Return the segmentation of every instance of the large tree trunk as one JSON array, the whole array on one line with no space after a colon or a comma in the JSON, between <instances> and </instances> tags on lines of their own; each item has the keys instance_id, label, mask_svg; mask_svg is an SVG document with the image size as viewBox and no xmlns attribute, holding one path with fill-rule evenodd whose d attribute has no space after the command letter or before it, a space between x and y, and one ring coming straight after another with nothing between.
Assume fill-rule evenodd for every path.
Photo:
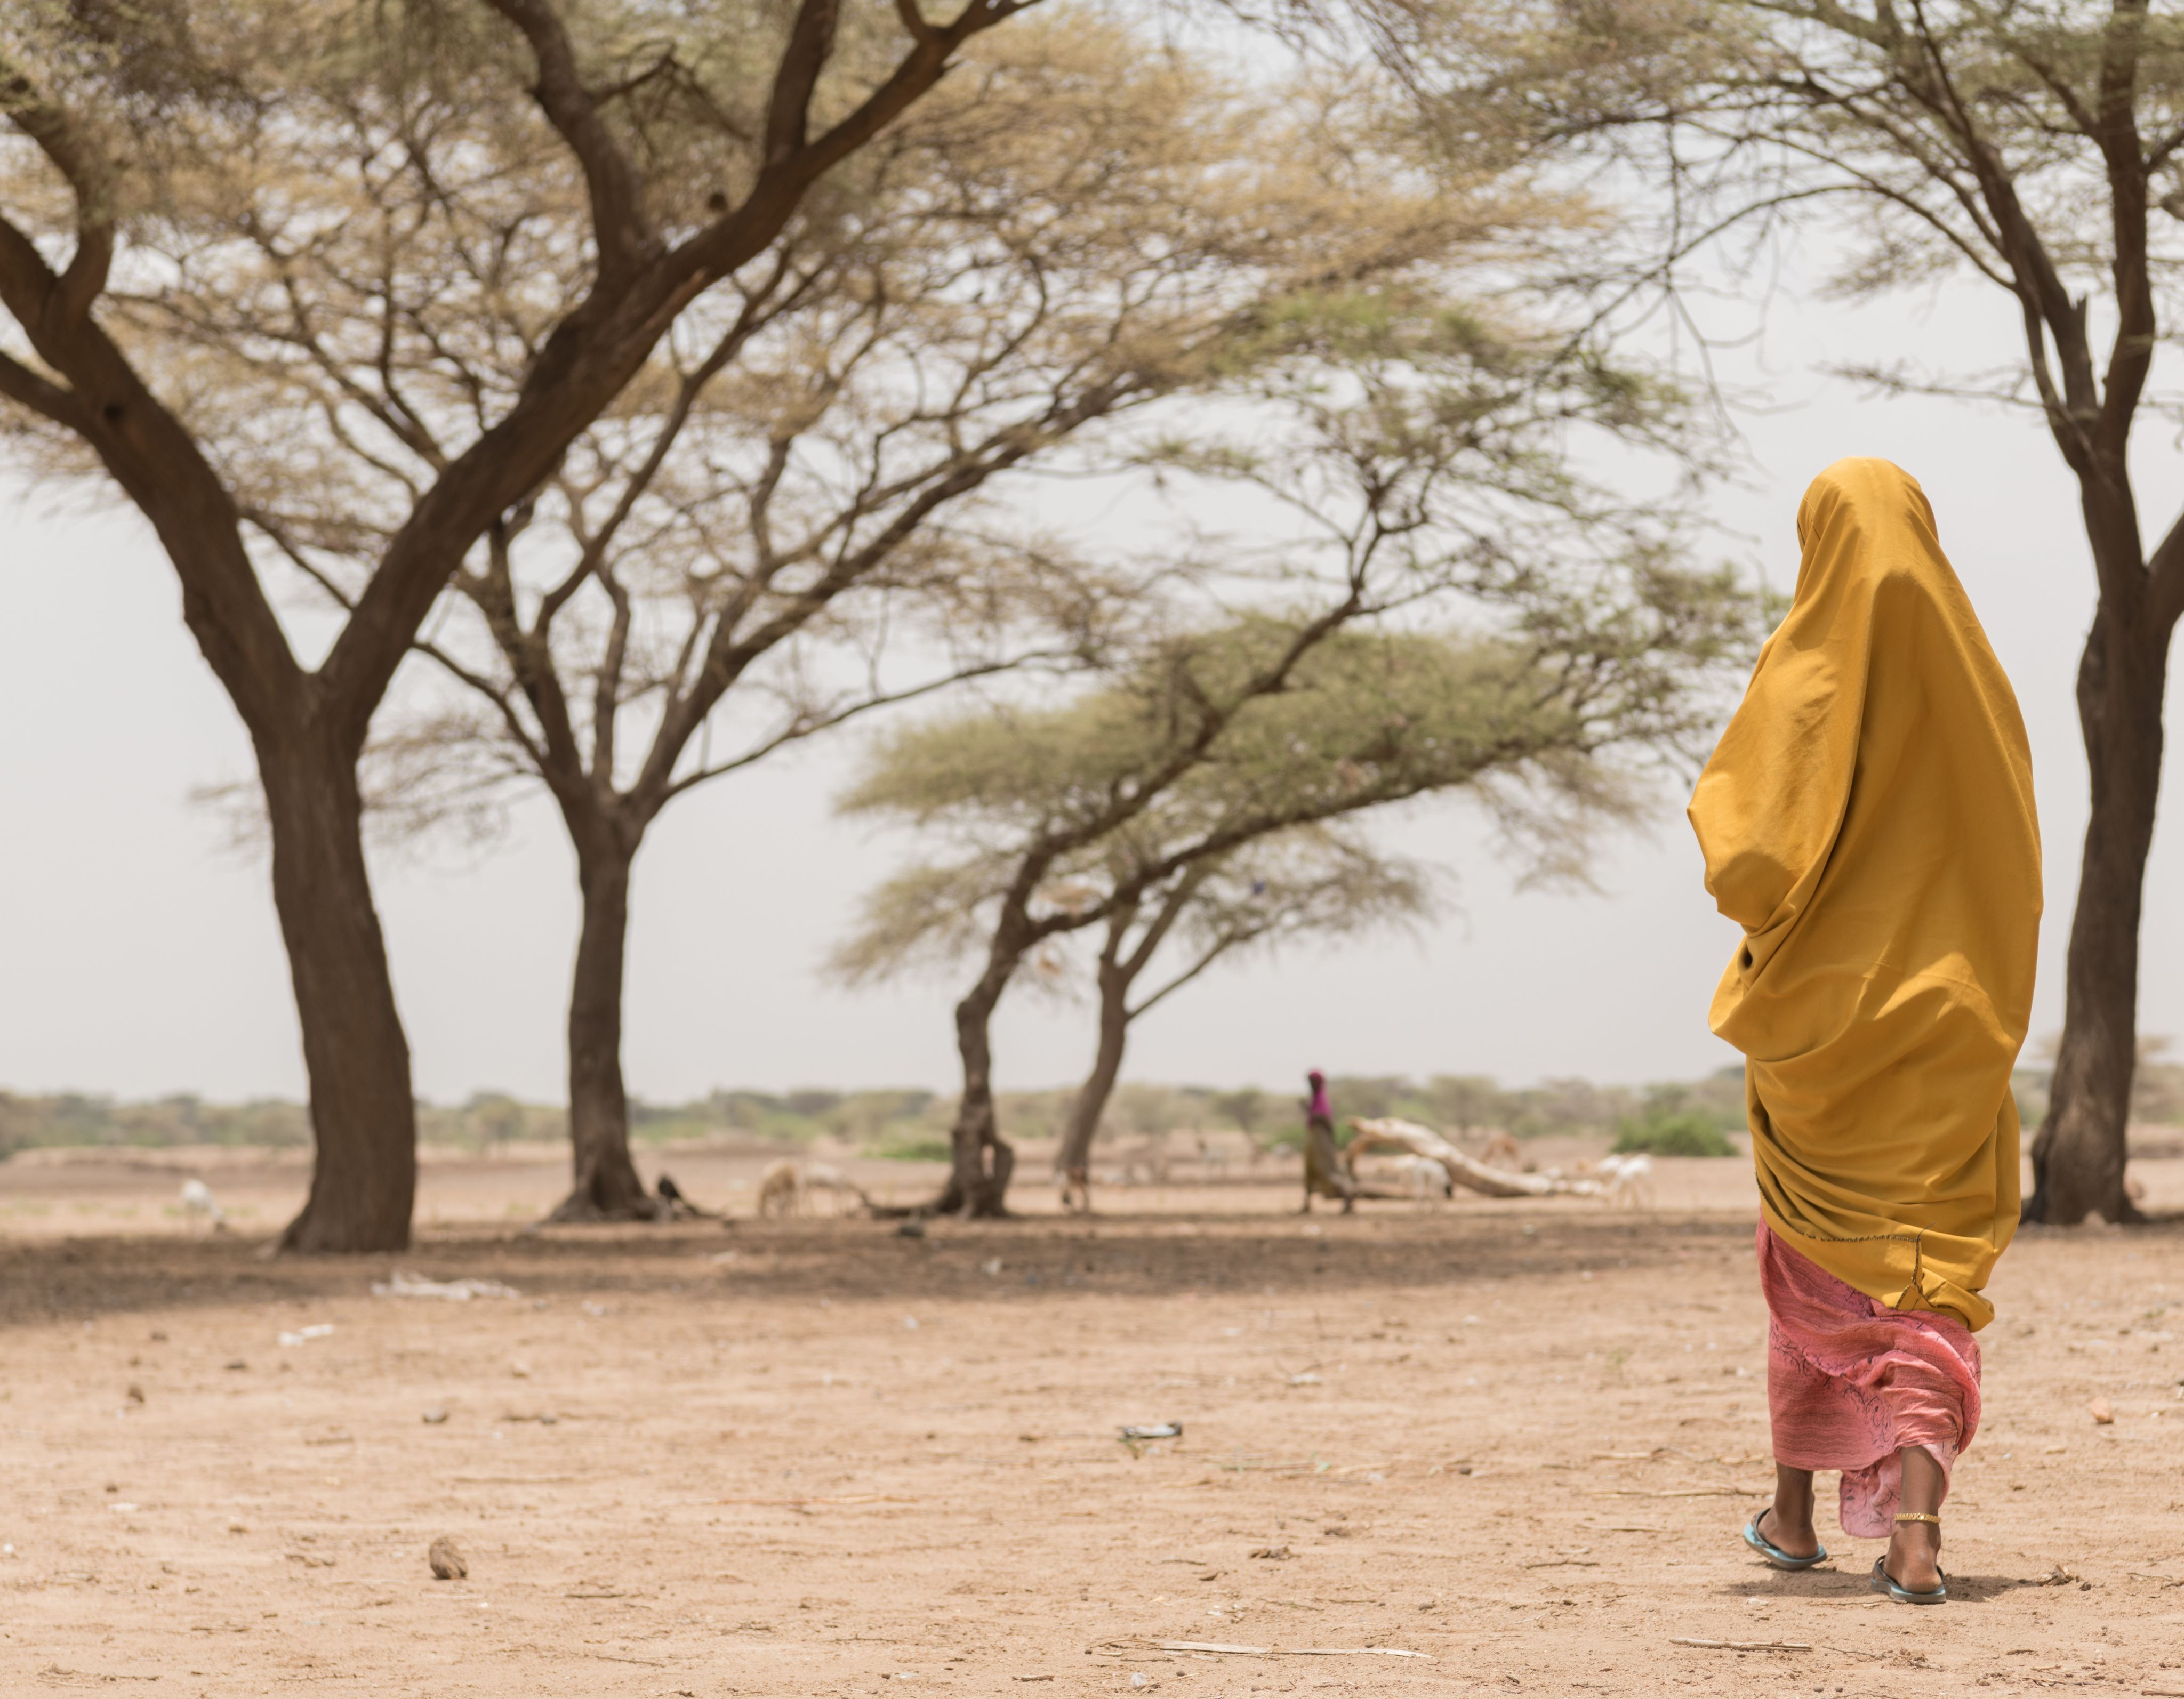
<instances>
[{"instance_id":1,"label":"large tree trunk","mask_svg":"<svg viewBox=\"0 0 2184 1699\"><path fill-rule=\"evenodd\" d=\"M1118 965L1103 960L1100 972L1100 1001L1099 1037L1094 1065L1072 1104L1056 1167L1063 1183L1065 1199L1089 1211L1089 1156L1106 1106L1112 1097L1125 1053L1130 1013L1127 1001L1131 983Z\"/></svg>"},{"instance_id":2,"label":"large tree trunk","mask_svg":"<svg viewBox=\"0 0 2184 1699\"><path fill-rule=\"evenodd\" d=\"M978 986L956 1006L956 1017L964 1087L951 1132L952 1167L949 1183L930 1208L932 1213L960 1213L967 1217L996 1217L1006 1215L1006 1195L1014 1162L1014 1150L999 1134L991 1086L990 1022L1007 977L1006 970L991 965Z\"/></svg>"},{"instance_id":3,"label":"large tree trunk","mask_svg":"<svg viewBox=\"0 0 2184 1699\"><path fill-rule=\"evenodd\" d=\"M282 1250L348 1252L398 1251L409 1245L415 1181L415 1121L409 1050L396 1007L382 934L370 894L360 831L361 804L352 760L307 727L276 744L261 738L257 750L271 838L275 900L290 965L308 1074L316 1156L307 1203L279 1241Z\"/></svg>"},{"instance_id":4,"label":"large tree trunk","mask_svg":"<svg viewBox=\"0 0 2184 1699\"><path fill-rule=\"evenodd\" d=\"M555 1222L650 1219L658 1212L635 1168L629 1148L627 1100L620 1061L630 876L634 850L615 840L582 844L578 853L582 917L567 1022L568 1092L573 1173L571 1190L549 1218ZM604 830L591 836L611 840Z\"/></svg>"},{"instance_id":5,"label":"large tree trunk","mask_svg":"<svg viewBox=\"0 0 2184 1699\"><path fill-rule=\"evenodd\" d=\"M2170 632L2149 631L2142 610L2119 610L2104 594L2081 658L2076 694L2091 774L2091 808L2066 965L2066 1011L2047 1117L2032 1147L2035 1188L2025 1207L2025 1219L2070 1225L2094 1212L2113 1223L2137 1217L2125 1189L2126 1140L2136 1058L2136 1005L2144 870L2154 823L2163 745L2162 713Z\"/></svg>"}]
</instances>

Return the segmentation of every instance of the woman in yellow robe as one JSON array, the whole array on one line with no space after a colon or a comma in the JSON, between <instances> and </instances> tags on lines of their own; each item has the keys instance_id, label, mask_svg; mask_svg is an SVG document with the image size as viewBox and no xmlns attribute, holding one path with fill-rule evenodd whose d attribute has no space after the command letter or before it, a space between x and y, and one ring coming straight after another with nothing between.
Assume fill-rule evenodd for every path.
<instances>
[{"instance_id":1,"label":"woman in yellow robe","mask_svg":"<svg viewBox=\"0 0 2184 1699\"><path fill-rule=\"evenodd\" d=\"M1939 543L1931 510L1915 481L1886 460L1841 460L1814 480L1798 512L1801 565L1791 610L1763 649L1746 696L1699 781L1690 809L1718 907L1746 933L1711 1005L1712 1029L1746 1054L1748 1119L1761 1199L1760 1269L1770 1310L1769 1388L1779 1479L1774 1501L1747 1527L1747 1541L1780 1567L1807 1568L1825 1557L1813 1529L1812 1470L1841 1468L1845 1531L1892 1538L1873 1584L1903 1601L1940 1602L1939 1512L1951 1466L1977 1427L1979 1355L1972 1335L1994 1315L1982 1291L2019 1217L2019 1126L2009 1078L2029 1021L2041 898L2039 847L2027 741L2012 690Z\"/></svg>"}]
</instances>

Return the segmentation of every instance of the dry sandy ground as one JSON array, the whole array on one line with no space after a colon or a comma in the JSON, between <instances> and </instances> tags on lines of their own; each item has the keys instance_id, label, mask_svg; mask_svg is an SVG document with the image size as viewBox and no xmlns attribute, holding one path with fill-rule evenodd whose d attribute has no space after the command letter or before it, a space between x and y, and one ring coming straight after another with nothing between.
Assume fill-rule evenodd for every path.
<instances>
[{"instance_id":1,"label":"dry sandy ground","mask_svg":"<svg viewBox=\"0 0 2184 1699\"><path fill-rule=\"evenodd\" d=\"M2003 1262L1987 1350L1986 1424L1958 1474L1944 1551L1958 1602L1919 1612L1875 1599L1864 1579L1880 1545L1826 1535L1836 1561L1803 1576L1768 1571L1735 1538L1768 1480L1762 1338L1741 1164L1665 1173L1659 1212L1615 1214L1590 1205L1372 1206L1355 1218L1285 1217L1286 1191L1112 1197L1101 1219L936 1226L921 1240L859 1220L523 1234L476 1223L429 1230L400 1266L425 1276L497 1278L522 1295L460 1303L372 1297L387 1260L261 1261L252 1239L100 1227L128 1187L0 1172L0 1694L102 1688L168 1695L608 1695L1464 1693L1941 1695L2051 1689L2184 1696L2183 1228L2031 1233ZM425 1549L447 1534L468 1554L468 1580L433 1580ZM1183 1437L1126 1448L1119 1426L1171 1420ZM2156 1202L2184 1186L2158 1163ZM1163 1652L1162 1641L1265 1649ZM1679 1642L1785 1643L1770 1652Z\"/></svg>"}]
</instances>

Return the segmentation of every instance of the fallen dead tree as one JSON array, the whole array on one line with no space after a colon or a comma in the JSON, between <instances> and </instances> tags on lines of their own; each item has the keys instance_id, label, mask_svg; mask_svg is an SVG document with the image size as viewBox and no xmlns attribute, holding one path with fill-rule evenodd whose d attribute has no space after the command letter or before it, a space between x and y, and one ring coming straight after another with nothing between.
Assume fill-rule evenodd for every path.
<instances>
[{"instance_id":1,"label":"fallen dead tree","mask_svg":"<svg viewBox=\"0 0 2184 1699\"><path fill-rule=\"evenodd\" d=\"M1555 1173L1524 1173L1490 1167L1463 1153L1451 1142L1427 1128L1396 1118L1352 1119L1348 1122L1354 1135L1342 1150L1341 1161L1354 1179L1357 1158L1380 1150L1406 1153L1440 1163L1454 1183L1485 1195L1502 1198L1535 1197L1558 1195L1598 1195L1603 1188L1595 1180L1567 1178Z\"/></svg>"}]
</instances>

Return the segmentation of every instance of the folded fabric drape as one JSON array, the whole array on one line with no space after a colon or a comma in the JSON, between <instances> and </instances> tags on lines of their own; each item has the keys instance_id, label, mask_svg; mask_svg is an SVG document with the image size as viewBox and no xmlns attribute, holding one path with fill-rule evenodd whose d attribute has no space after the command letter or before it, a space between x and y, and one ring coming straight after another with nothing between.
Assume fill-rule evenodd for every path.
<instances>
[{"instance_id":1,"label":"folded fabric drape","mask_svg":"<svg viewBox=\"0 0 2184 1699\"><path fill-rule=\"evenodd\" d=\"M1858 1537L1888 1537L1900 1501L1903 1448L1922 1446L1941 1462L1946 1488L1956 1459L1975 1436L1981 1416L1981 1353L1970 1329L1954 1317L1930 1310L1892 1311L1834 1277L1795 1251L1763 1221L1757 1230L1761 1285L1769 1309L1769 1393L1774 1459L1792 1469L1840 1469L1840 1520L1844 1531Z\"/></svg>"},{"instance_id":2,"label":"folded fabric drape","mask_svg":"<svg viewBox=\"0 0 2184 1699\"><path fill-rule=\"evenodd\" d=\"M1763 649L1745 698L1698 782L1688 812L1705 856L1708 889L1746 937L1716 989L1709 1024L1746 1055L1748 1118L1765 1222L1801 1256L1884 1306L1942 1312L1979 1329L1994 1313L1981 1292L2020 1214L2018 1118L2008 1083L2029 1019L2042 888L2029 749L2012 689L1938 541L1931 510L1916 481L1887 460L1841 460L1814 480L1798 512L1802 560L1791 610Z\"/></svg>"}]
</instances>

